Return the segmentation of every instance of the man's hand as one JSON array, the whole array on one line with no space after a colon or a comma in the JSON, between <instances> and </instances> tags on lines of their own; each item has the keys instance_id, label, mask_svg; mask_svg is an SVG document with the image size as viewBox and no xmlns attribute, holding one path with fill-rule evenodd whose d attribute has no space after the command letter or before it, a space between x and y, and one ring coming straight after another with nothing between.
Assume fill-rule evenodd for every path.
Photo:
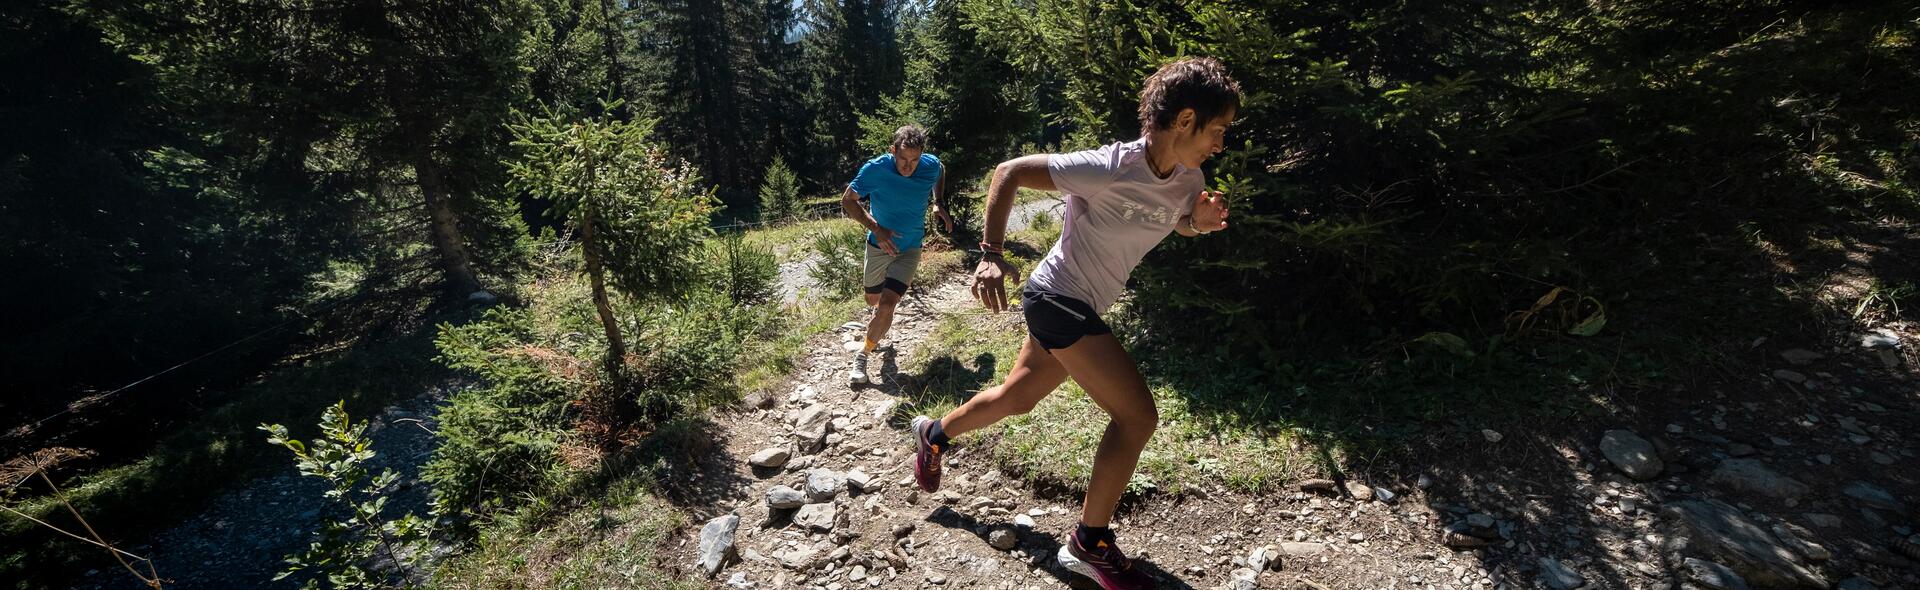
<instances>
[{"instance_id":1,"label":"man's hand","mask_svg":"<svg viewBox=\"0 0 1920 590\"><path fill-rule=\"evenodd\" d=\"M1223 193L1215 191L1202 191L1197 194L1192 212L1192 225L1195 232L1206 233L1225 229L1227 225L1228 211L1226 198Z\"/></svg>"},{"instance_id":2,"label":"man's hand","mask_svg":"<svg viewBox=\"0 0 1920 590\"><path fill-rule=\"evenodd\" d=\"M899 250L892 240L896 234L882 226L880 226L876 223L873 229L876 244L882 250L889 255L899 255Z\"/></svg>"},{"instance_id":3,"label":"man's hand","mask_svg":"<svg viewBox=\"0 0 1920 590\"><path fill-rule=\"evenodd\" d=\"M1011 303L1008 296L1006 286L1009 281L1018 284L1020 271L998 254L985 254L973 275L972 294L988 309L995 312L1004 311L1010 307Z\"/></svg>"},{"instance_id":4,"label":"man's hand","mask_svg":"<svg viewBox=\"0 0 1920 590\"><path fill-rule=\"evenodd\" d=\"M933 210L934 217L942 223L946 233L953 234L955 227L955 223L953 219L943 208L935 207Z\"/></svg>"}]
</instances>

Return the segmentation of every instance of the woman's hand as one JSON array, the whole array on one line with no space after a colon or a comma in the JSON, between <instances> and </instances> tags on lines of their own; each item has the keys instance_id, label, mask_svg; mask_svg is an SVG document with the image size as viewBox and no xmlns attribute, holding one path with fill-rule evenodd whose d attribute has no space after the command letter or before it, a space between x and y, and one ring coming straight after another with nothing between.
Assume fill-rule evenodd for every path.
<instances>
[{"instance_id":1,"label":"woman's hand","mask_svg":"<svg viewBox=\"0 0 1920 590\"><path fill-rule=\"evenodd\" d=\"M1227 203L1224 193L1216 191L1202 191L1196 195L1191 217L1193 230L1200 233L1208 233L1225 229L1227 225L1228 211Z\"/></svg>"},{"instance_id":2,"label":"woman's hand","mask_svg":"<svg viewBox=\"0 0 1920 590\"><path fill-rule=\"evenodd\" d=\"M986 254L978 265L973 275L972 294L988 309L995 312L1003 311L1011 307L1006 287L1008 282L1019 283L1019 270L998 254Z\"/></svg>"}]
</instances>

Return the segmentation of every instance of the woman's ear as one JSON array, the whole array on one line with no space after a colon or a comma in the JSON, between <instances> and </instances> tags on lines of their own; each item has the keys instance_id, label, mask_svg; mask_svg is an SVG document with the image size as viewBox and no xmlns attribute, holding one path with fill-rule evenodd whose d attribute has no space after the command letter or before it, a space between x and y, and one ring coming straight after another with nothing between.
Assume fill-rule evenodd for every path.
<instances>
[{"instance_id":1,"label":"woman's ear","mask_svg":"<svg viewBox=\"0 0 1920 590\"><path fill-rule=\"evenodd\" d=\"M1184 132L1190 132L1194 131L1199 123L1195 110L1191 108L1183 108L1176 117L1173 129Z\"/></svg>"}]
</instances>

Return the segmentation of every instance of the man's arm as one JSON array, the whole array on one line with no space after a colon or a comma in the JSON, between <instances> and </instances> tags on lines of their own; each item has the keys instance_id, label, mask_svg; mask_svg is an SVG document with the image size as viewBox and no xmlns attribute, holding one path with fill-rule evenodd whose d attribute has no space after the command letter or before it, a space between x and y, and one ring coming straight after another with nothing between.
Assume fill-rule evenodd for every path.
<instances>
[{"instance_id":1,"label":"man's arm","mask_svg":"<svg viewBox=\"0 0 1920 590\"><path fill-rule=\"evenodd\" d=\"M946 208L946 197L944 188L945 170L944 165L940 171L936 184L932 192L932 200L931 213L935 221L941 224L942 228L949 234L955 231L954 223Z\"/></svg>"},{"instance_id":2,"label":"man's arm","mask_svg":"<svg viewBox=\"0 0 1920 590\"><path fill-rule=\"evenodd\" d=\"M895 255L897 251L891 240L892 233L880 225L871 216L866 208L860 204L858 195L849 187L843 191L841 203L846 216L854 220L873 233L881 249Z\"/></svg>"}]
</instances>

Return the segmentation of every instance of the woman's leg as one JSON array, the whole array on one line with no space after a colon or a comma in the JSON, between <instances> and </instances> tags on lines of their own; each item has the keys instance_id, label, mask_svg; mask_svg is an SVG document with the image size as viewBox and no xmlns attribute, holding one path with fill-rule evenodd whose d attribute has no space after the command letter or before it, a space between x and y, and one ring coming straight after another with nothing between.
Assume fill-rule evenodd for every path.
<instances>
[{"instance_id":1,"label":"woman's leg","mask_svg":"<svg viewBox=\"0 0 1920 590\"><path fill-rule=\"evenodd\" d=\"M1082 524L1091 527L1106 527L1143 451L1157 426L1157 409L1137 366L1113 334L1086 335L1070 346L1052 351L1055 359L1096 404L1109 414L1110 420L1096 452L1091 479L1083 504Z\"/></svg>"},{"instance_id":2,"label":"woman's leg","mask_svg":"<svg viewBox=\"0 0 1920 590\"><path fill-rule=\"evenodd\" d=\"M974 396L962 405L941 418L941 431L949 438L992 424L1006 417L1026 413L1064 382L1068 374L1059 361L1045 351L1033 337L1029 336L1022 347L1014 366L1003 383Z\"/></svg>"}]
</instances>

